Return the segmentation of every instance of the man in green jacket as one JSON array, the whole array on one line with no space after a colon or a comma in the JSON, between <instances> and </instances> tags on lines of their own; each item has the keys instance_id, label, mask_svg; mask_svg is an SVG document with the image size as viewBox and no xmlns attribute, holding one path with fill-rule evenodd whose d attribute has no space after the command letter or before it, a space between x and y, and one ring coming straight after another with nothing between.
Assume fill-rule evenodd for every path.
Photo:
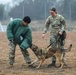
<instances>
[{"instance_id":1,"label":"man in green jacket","mask_svg":"<svg viewBox=\"0 0 76 75\"><path fill-rule=\"evenodd\" d=\"M46 19L45 26L42 36L42 38L45 38L45 34L47 31L49 27L51 31L49 32L51 33L50 40L50 44L52 48L59 47L57 48L63 49L64 47L64 39L62 43L61 44L61 39L60 41L59 36L63 35L62 34L64 30L65 31L66 26L66 22L63 16L57 13L56 8L53 7L49 12L50 12L50 16ZM56 61L56 57L54 56L52 59L52 63L48 65L48 67L55 66ZM64 63L65 63L64 59L65 55L65 52L63 52L63 58L62 58Z\"/></svg>"},{"instance_id":2,"label":"man in green jacket","mask_svg":"<svg viewBox=\"0 0 76 75\"><path fill-rule=\"evenodd\" d=\"M9 41L9 63L12 67L13 66L15 59L15 53L16 45L19 45L20 48L25 60L28 65L32 64L31 63L31 59L30 59L28 51L26 49L30 47L32 43L32 33L31 28L29 24L31 21L30 17L28 16L26 16L22 19L24 20L19 19L15 19L8 24L7 29L7 37Z\"/></svg>"}]
</instances>

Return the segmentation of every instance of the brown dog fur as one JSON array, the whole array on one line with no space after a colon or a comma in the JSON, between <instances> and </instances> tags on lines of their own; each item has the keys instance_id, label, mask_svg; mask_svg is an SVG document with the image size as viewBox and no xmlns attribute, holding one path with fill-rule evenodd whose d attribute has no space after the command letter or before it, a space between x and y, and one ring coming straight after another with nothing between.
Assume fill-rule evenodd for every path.
<instances>
[{"instance_id":1,"label":"brown dog fur","mask_svg":"<svg viewBox=\"0 0 76 75\"><path fill-rule=\"evenodd\" d=\"M57 56L56 57L61 65L60 69L61 68L64 66L64 62L62 61L63 51L70 51L72 47L72 45L71 43L68 49L61 49L63 50L56 48L50 48L48 49L44 48L46 49L41 49L37 46L33 44L32 44L31 48L37 57L38 59L31 63L31 65L39 61L41 61L39 65L38 64L37 68L41 68L40 67L45 60L45 59L49 58L53 56Z\"/></svg>"}]
</instances>

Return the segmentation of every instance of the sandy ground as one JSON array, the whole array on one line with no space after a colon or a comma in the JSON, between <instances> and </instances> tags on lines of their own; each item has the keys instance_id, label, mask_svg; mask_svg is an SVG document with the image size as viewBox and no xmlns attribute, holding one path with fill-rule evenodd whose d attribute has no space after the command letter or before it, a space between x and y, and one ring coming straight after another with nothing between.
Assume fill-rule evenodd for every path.
<instances>
[{"instance_id":1,"label":"sandy ground","mask_svg":"<svg viewBox=\"0 0 76 75\"><path fill-rule=\"evenodd\" d=\"M47 68L47 66L50 62L51 64L51 59L49 59L45 60L45 61L40 69L33 68L29 68L26 63L23 57L19 47L17 46L16 50L15 61L14 66L11 68L9 68L8 57L9 52L8 45L8 41L6 35L6 33L0 33L0 75L76 75L76 49L75 51L76 47L76 32L67 32L67 36L65 46L66 48L72 43L73 46L71 51L66 53L66 63L69 65L66 67L61 68L63 69L53 68L55 67ZM33 43L37 45L42 48L45 48L49 43L49 36L50 34L49 33L45 34L48 36L46 36L46 40L45 40L41 38L42 32L40 32L36 31L38 32L33 32ZM32 61L36 59L36 57L33 52L29 49L28 50L30 54L30 58L31 56ZM38 63L37 64L38 66Z\"/></svg>"}]
</instances>

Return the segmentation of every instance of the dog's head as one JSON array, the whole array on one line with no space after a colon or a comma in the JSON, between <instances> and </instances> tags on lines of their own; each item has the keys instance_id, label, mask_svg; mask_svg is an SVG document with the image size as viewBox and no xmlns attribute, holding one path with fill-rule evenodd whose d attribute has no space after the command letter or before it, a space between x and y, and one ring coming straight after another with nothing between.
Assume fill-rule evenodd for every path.
<instances>
[{"instance_id":1,"label":"dog's head","mask_svg":"<svg viewBox=\"0 0 76 75\"><path fill-rule=\"evenodd\" d=\"M38 50L38 46L37 46L33 44L32 44L30 48L34 51L34 52Z\"/></svg>"},{"instance_id":2,"label":"dog's head","mask_svg":"<svg viewBox=\"0 0 76 75\"><path fill-rule=\"evenodd\" d=\"M37 56L42 55L42 49L38 48L38 46L37 46L33 44L32 43L31 48L32 50Z\"/></svg>"}]
</instances>

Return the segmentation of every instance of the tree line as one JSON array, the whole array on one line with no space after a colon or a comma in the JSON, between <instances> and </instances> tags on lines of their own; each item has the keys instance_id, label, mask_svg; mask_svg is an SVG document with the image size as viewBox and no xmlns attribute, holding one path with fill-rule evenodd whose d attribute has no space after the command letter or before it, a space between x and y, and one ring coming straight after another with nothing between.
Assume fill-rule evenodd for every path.
<instances>
[{"instance_id":1,"label":"tree line","mask_svg":"<svg viewBox=\"0 0 76 75\"><path fill-rule=\"evenodd\" d=\"M34 20L45 20L43 19L47 18L48 14L49 16L49 11L51 7L56 7L56 8L58 12L58 13L62 14L65 18L69 20L69 19L74 20L76 20L76 14L75 16L76 12L76 9L75 11L76 7L76 0L22 0L22 2L18 2L20 1L18 0L13 0L13 3L16 1L17 4L17 2L20 4L16 5L10 9L8 10L9 9L5 10L4 10L6 6L1 4L0 5L0 20L7 19L8 17L17 18L23 18L23 17L28 15L29 16Z\"/></svg>"}]
</instances>

